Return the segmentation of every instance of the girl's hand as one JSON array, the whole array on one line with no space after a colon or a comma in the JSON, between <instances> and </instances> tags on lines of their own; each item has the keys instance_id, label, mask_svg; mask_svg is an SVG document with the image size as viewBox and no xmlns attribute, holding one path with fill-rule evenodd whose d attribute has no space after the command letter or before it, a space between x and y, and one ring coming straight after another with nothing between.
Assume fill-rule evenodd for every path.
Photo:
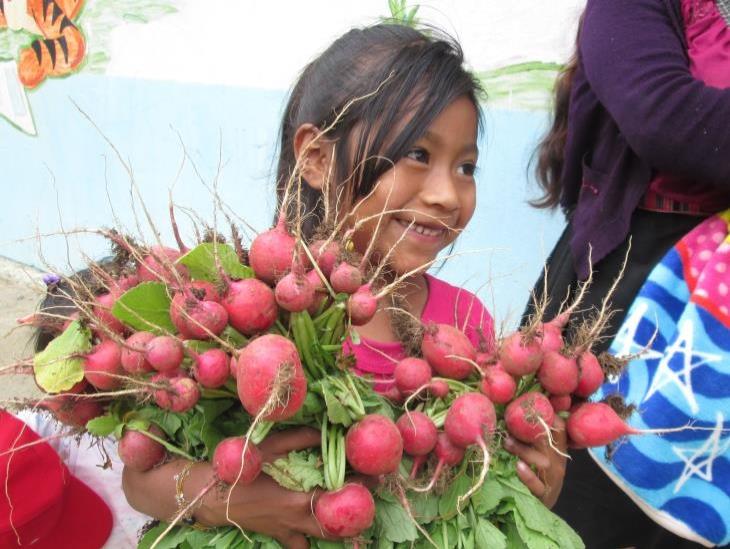
<instances>
[{"instance_id":1,"label":"girl's hand","mask_svg":"<svg viewBox=\"0 0 730 549\"><path fill-rule=\"evenodd\" d=\"M516 469L518 476L531 492L550 509L556 502L562 487L566 466L566 457L560 454L551 448L546 437L542 437L533 445L524 444L509 436L504 443L504 448L519 458ZM567 447L567 438L564 421L556 416L552 431L553 446L565 455Z\"/></svg>"},{"instance_id":2,"label":"girl's hand","mask_svg":"<svg viewBox=\"0 0 730 549\"><path fill-rule=\"evenodd\" d=\"M309 547L304 535L326 538L312 514L314 493L295 492L283 488L263 473L251 485L220 489L215 487L203 498L200 507L195 509L194 517L204 525L215 526L238 524L244 529L271 536L287 547L299 549ZM141 512L162 520L169 520L178 513L178 507L175 498L176 490L174 476L188 464L185 460L176 460L144 473L138 473L125 468L123 478L123 487L130 505ZM320 433L313 429L301 428L269 435L259 446L267 462L287 455L291 451L320 445ZM210 480L213 474L212 465L201 461L192 467L183 485L185 500L190 502Z\"/></svg>"}]
</instances>

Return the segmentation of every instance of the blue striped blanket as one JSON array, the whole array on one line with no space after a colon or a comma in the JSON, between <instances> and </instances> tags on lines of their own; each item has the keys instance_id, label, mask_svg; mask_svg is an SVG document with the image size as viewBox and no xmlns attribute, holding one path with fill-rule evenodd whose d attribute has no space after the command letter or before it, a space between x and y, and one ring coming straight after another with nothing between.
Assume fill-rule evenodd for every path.
<instances>
[{"instance_id":1,"label":"blue striped blanket","mask_svg":"<svg viewBox=\"0 0 730 549\"><path fill-rule=\"evenodd\" d=\"M616 444L610 459L606 459L606 448L595 448L590 452L600 465L654 521L676 534L709 546L730 544L730 235L730 215L730 211L708 219L683 238L653 270L629 310L610 351L614 355L632 355L651 345L640 357L633 360L620 377L608 381L598 392L597 400L616 393L637 407L628 423L639 429L661 429L691 426L679 432L637 435L623 439Z\"/></svg>"}]
</instances>

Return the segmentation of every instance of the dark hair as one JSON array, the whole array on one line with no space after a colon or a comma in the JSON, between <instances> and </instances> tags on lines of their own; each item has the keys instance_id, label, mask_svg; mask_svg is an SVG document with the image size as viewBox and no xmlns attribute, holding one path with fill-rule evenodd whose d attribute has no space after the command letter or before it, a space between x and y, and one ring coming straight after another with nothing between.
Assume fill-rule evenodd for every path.
<instances>
[{"instance_id":1,"label":"dark hair","mask_svg":"<svg viewBox=\"0 0 730 549\"><path fill-rule=\"evenodd\" d=\"M542 208L554 208L559 205L562 192L562 175L564 160L564 151L567 139L569 107L572 82L579 63L579 53L577 43L574 53L557 77L554 88L553 120L549 129L540 141L536 150L537 162L535 171L538 183L543 191L543 196L530 201L531 206ZM582 24L582 15L578 25L578 35Z\"/></svg>"},{"instance_id":2,"label":"dark hair","mask_svg":"<svg viewBox=\"0 0 730 549\"><path fill-rule=\"evenodd\" d=\"M328 127L341 115L326 137L337 142L332 172L333 189L331 194L336 197L345 180L350 186L342 196L346 200L352 201L369 193L380 176L407 153L412 144L424 133L435 118L455 99L464 96L471 100L478 112L478 130L482 128L482 117L477 97L483 92L474 77L463 66L463 52L453 39L434 31L427 34L406 26L391 24L379 24L369 27L351 30L338 39L316 59L306 66L292 90L281 124L279 159L277 171L277 196L280 209L288 180L297 164L292 142L296 131L302 124L310 123L321 129ZM323 200L333 200L303 182L301 190L302 232L309 239L323 219ZM296 211L295 204L288 207L289 220ZM400 122L405 122L395 136L392 129ZM353 100L348 109L343 114L343 109Z\"/></svg>"}]
</instances>

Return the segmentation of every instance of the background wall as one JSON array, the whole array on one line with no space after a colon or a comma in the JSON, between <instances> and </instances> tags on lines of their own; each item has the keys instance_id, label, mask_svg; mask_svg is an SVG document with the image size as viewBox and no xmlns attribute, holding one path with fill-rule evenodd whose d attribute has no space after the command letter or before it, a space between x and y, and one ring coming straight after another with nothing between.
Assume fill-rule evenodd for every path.
<instances>
[{"instance_id":1,"label":"background wall","mask_svg":"<svg viewBox=\"0 0 730 549\"><path fill-rule=\"evenodd\" d=\"M104 240L78 232L64 237L49 234L120 223L136 233L135 213L142 218L139 200L133 206L130 176L116 154L131 168L153 219L166 229L168 189L172 187L175 202L212 220L213 199L205 187L216 181L221 197L256 229L266 228L272 218L274 149L278 124L288 87L304 64L349 27L376 22L390 13L387 0L336 1L132 0L87 0L73 20L86 38L86 54L81 65L62 78L50 78L32 90L18 84L15 72L21 49L38 37L24 29L0 28L0 212L0 255L44 270L68 271L82 266L84 254L97 258L109 252ZM423 22L443 28L462 42L469 65L481 76L489 95L478 177L479 195L476 217L457 245L457 250L482 250L447 261L439 275L476 290L502 321L515 323L546 255L562 228L562 217L530 209L525 200L535 194L527 164L547 120L548 94L558 67L571 52L581 0L516 0L510 3L493 0L437 0L420 3L417 16ZM184 235L193 236L181 213ZM183 163L183 146L191 158Z\"/></svg>"}]
</instances>

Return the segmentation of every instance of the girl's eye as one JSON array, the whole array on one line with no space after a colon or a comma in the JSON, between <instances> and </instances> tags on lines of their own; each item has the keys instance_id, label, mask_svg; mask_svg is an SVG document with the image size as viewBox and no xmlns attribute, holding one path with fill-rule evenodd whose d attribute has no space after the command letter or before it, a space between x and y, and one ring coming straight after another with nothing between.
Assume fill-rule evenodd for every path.
<instances>
[{"instance_id":1,"label":"girl's eye","mask_svg":"<svg viewBox=\"0 0 730 549\"><path fill-rule=\"evenodd\" d=\"M467 162L459 166L458 169L459 174L469 177L474 176L476 169L476 163Z\"/></svg>"},{"instance_id":2,"label":"girl's eye","mask_svg":"<svg viewBox=\"0 0 730 549\"><path fill-rule=\"evenodd\" d=\"M428 163L429 157L428 152L423 149L417 148L407 151L406 157L420 163Z\"/></svg>"}]
</instances>

